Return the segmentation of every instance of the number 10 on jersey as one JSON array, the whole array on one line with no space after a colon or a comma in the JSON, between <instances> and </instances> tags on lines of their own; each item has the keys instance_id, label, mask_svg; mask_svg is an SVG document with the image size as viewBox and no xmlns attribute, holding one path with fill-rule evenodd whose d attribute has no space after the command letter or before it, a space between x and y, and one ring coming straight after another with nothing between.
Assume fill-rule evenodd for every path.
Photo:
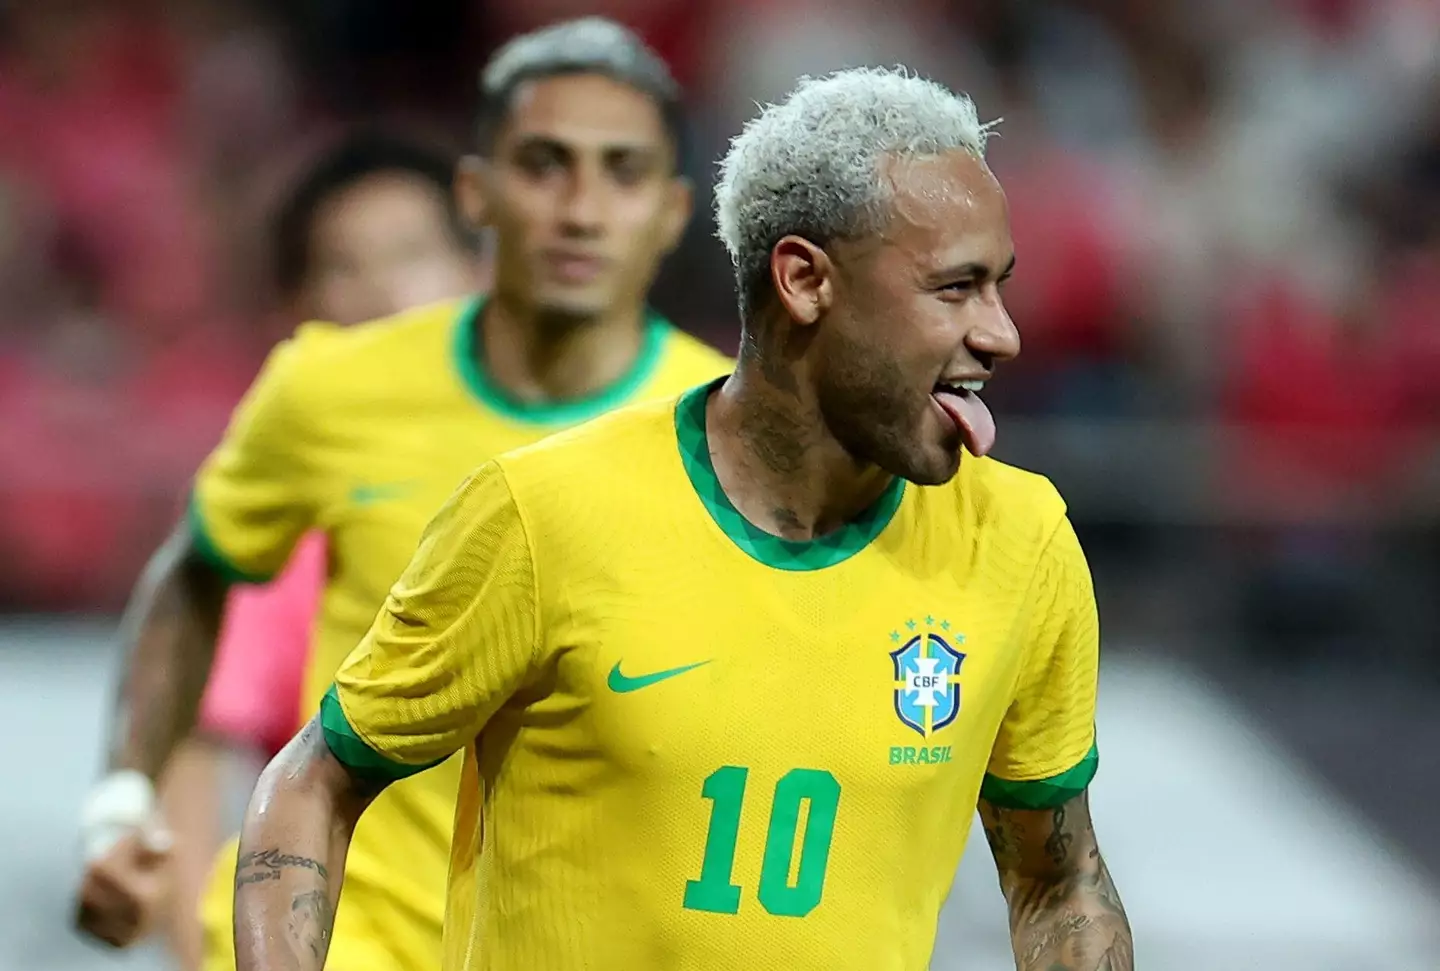
<instances>
[{"instance_id":1,"label":"number 10 on jersey","mask_svg":"<svg viewBox=\"0 0 1440 971\"><path fill-rule=\"evenodd\" d=\"M771 803L757 896L762 907L773 916L804 917L821 902L841 788L831 772L796 767L783 775L776 785ZM735 766L722 766L705 779L701 796L713 803L699 878L687 881L684 898L685 909L735 915L739 910L742 888L732 882L738 836L741 825L749 769ZM803 805L809 804L805 830L795 861L797 832Z\"/></svg>"}]
</instances>

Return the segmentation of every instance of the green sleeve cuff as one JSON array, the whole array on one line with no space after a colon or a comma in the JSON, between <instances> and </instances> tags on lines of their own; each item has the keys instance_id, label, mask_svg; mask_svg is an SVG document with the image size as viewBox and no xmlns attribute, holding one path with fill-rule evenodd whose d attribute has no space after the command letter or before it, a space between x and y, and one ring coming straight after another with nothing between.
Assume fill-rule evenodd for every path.
<instances>
[{"instance_id":1,"label":"green sleeve cuff","mask_svg":"<svg viewBox=\"0 0 1440 971\"><path fill-rule=\"evenodd\" d=\"M395 761L374 751L358 734L350 724L339 702L336 688L332 683L321 701L321 721L324 739L331 752L354 776L370 782L390 783L419 773L440 763L443 759L420 765L411 765Z\"/></svg>"},{"instance_id":2,"label":"green sleeve cuff","mask_svg":"<svg viewBox=\"0 0 1440 971\"><path fill-rule=\"evenodd\" d=\"M195 496L192 490L187 506L186 517L193 548L200 558L228 583L263 584L268 583L274 577L254 574L241 570L222 552L209 534Z\"/></svg>"},{"instance_id":3,"label":"green sleeve cuff","mask_svg":"<svg viewBox=\"0 0 1440 971\"><path fill-rule=\"evenodd\" d=\"M1098 769L1098 747L1093 742L1091 749L1073 768L1046 779L1023 781L1006 780L987 773L984 777L980 792L980 798L1000 808L1026 810L1042 810L1055 808L1082 794L1093 779Z\"/></svg>"}]
</instances>

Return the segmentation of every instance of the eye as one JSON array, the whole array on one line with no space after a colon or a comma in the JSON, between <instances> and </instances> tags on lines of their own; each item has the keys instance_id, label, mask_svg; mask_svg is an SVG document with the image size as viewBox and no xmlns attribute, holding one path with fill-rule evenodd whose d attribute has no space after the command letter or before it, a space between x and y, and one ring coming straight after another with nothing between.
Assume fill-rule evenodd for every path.
<instances>
[{"instance_id":1,"label":"eye","mask_svg":"<svg viewBox=\"0 0 1440 971\"><path fill-rule=\"evenodd\" d=\"M618 151L610 154L606 160L608 169L613 179L619 184L625 186L633 186L645 180L650 174L653 168L652 159L643 153L632 151Z\"/></svg>"},{"instance_id":2,"label":"eye","mask_svg":"<svg viewBox=\"0 0 1440 971\"><path fill-rule=\"evenodd\" d=\"M541 144L532 144L524 147L514 155L514 160L518 168L532 177L538 177L550 174L564 167L566 160L556 146Z\"/></svg>"},{"instance_id":3,"label":"eye","mask_svg":"<svg viewBox=\"0 0 1440 971\"><path fill-rule=\"evenodd\" d=\"M960 280L945 284L940 287L941 292L958 293L963 294L973 292L978 287L978 283L974 278L968 279Z\"/></svg>"}]
</instances>

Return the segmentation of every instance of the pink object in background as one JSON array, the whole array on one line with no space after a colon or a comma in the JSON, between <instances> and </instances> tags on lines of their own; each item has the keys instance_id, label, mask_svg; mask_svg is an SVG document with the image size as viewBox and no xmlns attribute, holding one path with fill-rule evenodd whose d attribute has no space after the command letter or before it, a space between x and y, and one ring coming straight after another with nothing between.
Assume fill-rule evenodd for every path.
<instances>
[{"instance_id":1,"label":"pink object in background","mask_svg":"<svg viewBox=\"0 0 1440 971\"><path fill-rule=\"evenodd\" d=\"M268 759L287 743L297 730L303 678L326 575L326 550L323 533L308 534L296 548L284 571L265 586L240 586L231 590L217 647L217 653L201 708L198 725L203 731L260 747Z\"/></svg>"}]
</instances>

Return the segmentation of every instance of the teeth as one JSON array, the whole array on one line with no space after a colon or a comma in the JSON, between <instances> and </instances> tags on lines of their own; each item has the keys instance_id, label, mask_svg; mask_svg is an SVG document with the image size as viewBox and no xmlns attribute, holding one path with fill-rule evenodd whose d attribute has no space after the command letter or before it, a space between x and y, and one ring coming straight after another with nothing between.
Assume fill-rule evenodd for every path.
<instances>
[{"instance_id":1,"label":"teeth","mask_svg":"<svg viewBox=\"0 0 1440 971\"><path fill-rule=\"evenodd\" d=\"M963 390L970 392L974 392L978 393L984 389L985 382L981 380L971 380L967 381L958 382L957 386Z\"/></svg>"}]
</instances>

